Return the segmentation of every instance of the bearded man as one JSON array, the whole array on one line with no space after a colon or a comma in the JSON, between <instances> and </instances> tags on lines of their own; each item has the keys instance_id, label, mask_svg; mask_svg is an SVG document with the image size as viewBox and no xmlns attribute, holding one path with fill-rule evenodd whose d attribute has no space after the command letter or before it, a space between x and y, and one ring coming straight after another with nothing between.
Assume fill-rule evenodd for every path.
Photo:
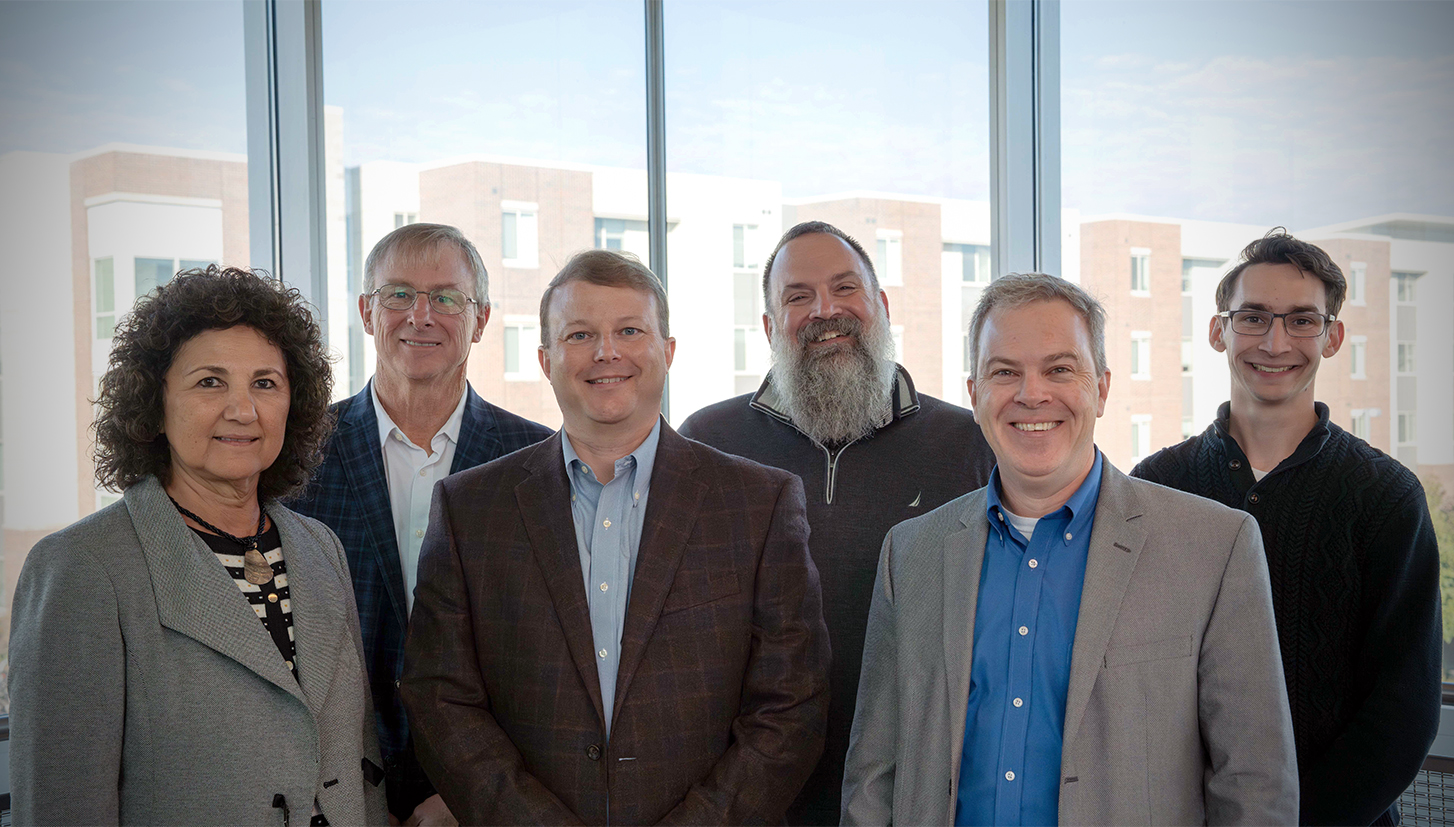
<instances>
[{"instance_id":1,"label":"bearded man","mask_svg":"<svg viewBox=\"0 0 1454 827\"><path fill-rule=\"evenodd\" d=\"M824 756L788 814L789 824L838 824L844 762L856 699L867 619L881 543L889 528L985 485L995 459L970 411L917 392L907 371L894 362L886 293L880 287L870 258L858 242L831 224L811 220L787 230L763 269L764 328L772 349L774 365L758 391L701 409L682 424L681 433L713 447L797 474L804 484L810 527L810 552L820 574L825 617L833 650L830 709Z\"/></svg>"}]
</instances>

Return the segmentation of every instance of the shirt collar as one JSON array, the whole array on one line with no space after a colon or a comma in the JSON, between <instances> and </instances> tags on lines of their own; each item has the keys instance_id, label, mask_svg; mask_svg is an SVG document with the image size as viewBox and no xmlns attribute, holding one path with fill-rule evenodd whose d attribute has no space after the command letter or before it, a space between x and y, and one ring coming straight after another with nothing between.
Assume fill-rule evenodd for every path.
<instances>
[{"instance_id":1,"label":"shirt collar","mask_svg":"<svg viewBox=\"0 0 1454 827\"><path fill-rule=\"evenodd\" d=\"M1083 482L1060 509L1045 515L1041 519L1064 517L1068 518L1068 532L1073 538L1083 533L1079 527L1087 524L1093 517L1098 498L1103 470L1103 456L1097 447L1093 465ZM1010 527L1007 521L1000 518L1002 512L1006 515L1011 513L1002 504L1000 493L1000 476L997 465L992 471L986 494L986 519L993 530L1004 540ZM1066 544L1072 540L1063 540Z\"/></svg>"},{"instance_id":2,"label":"shirt collar","mask_svg":"<svg viewBox=\"0 0 1454 827\"><path fill-rule=\"evenodd\" d=\"M644 495L649 485L659 442L662 420L659 416L651 431L639 446L626 456L616 461L615 468L618 476L624 468L623 464L629 460L633 462L636 470L633 486L637 495ZM574 470L578 467L588 467L575 451L566 430L560 430L563 456L568 478L573 491L577 485L578 473Z\"/></svg>"},{"instance_id":3,"label":"shirt collar","mask_svg":"<svg viewBox=\"0 0 1454 827\"><path fill-rule=\"evenodd\" d=\"M1318 454L1331 436L1330 411L1325 403L1314 401L1314 408L1318 421L1300 443L1293 453L1272 469L1267 469L1269 477L1274 472L1300 465ZM1219 407L1214 426L1227 454L1242 462L1242 467L1234 477L1238 479L1245 490L1256 483L1244 452L1230 433L1230 402L1224 402Z\"/></svg>"},{"instance_id":4,"label":"shirt collar","mask_svg":"<svg viewBox=\"0 0 1454 827\"><path fill-rule=\"evenodd\" d=\"M921 406L911 378L902 366L896 364L895 380L891 389L890 410L888 418L877 427L883 427L894 421L908 416L919 410ZM759 389L750 401L750 406L784 422L789 424L793 423L792 417L784 411L781 399L773 383L773 375L770 370Z\"/></svg>"},{"instance_id":5,"label":"shirt collar","mask_svg":"<svg viewBox=\"0 0 1454 827\"><path fill-rule=\"evenodd\" d=\"M403 436L402 429L398 428L385 409L377 393L375 383L371 380L369 384L371 398L374 406L379 433L380 445L385 444L396 430ZM448 438L449 442L457 444L462 426L462 420L470 389L468 381L459 402L439 432ZM407 441L407 435L403 435Z\"/></svg>"}]
</instances>

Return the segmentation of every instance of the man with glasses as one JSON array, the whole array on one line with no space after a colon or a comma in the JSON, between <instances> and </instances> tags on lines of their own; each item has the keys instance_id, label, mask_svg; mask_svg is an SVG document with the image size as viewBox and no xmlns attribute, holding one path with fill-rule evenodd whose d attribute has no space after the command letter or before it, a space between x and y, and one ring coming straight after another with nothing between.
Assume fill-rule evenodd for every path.
<instances>
[{"instance_id":1,"label":"man with glasses","mask_svg":"<svg viewBox=\"0 0 1454 827\"><path fill-rule=\"evenodd\" d=\"M1440 611L1438 550L1423 490L1413 472L1330 421L1329 406L1315 401L1314 382L1321 360L1336 355L1344 339L1344 323L1336 318L1347 290L1343 274L1327 253L1278 229L1248 245L1216 290L1219 313L1210 322L1210 344L1228 357L1232 381L1231 396L1207 431L1143 460L1132 474L1244 510L1256 516L1266 549L1282 657L1296 740L1302 824L1397 824L1397 800L1416 775L1436 733L1440 708Z\"/></svg>"},{"instance_id":2,"label":"man with glasses","mask_svg":"<svg viewBox=\"0 0 1454 827\"><path fill-rule=\"evenodd\" d=\"M456 823L417 763L403 706L396 694L402 666L405 631L413 603L421 545L425 536L434 484L448 474L478 465L545 439L552 431L484 401L469 386L464 375L471 345L480 340L490 314L487 273L476 248L455 227L418 222L396 229L378 242L365 261L365 290L358 303L365 332L373 337L378 360L374 377L360 393L333 406L338 422L324 461L303 499L289 504L294 510L321 520L336 532L345 547L355 591L388 788L389 811L394 818L411 825Z\"/></svg>"}]
</instances>

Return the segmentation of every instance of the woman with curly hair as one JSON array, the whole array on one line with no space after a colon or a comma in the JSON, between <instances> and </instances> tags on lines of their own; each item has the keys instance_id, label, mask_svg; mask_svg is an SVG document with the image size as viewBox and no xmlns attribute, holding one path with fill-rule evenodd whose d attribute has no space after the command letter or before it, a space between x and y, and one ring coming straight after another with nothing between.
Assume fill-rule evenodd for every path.
<instances>
[{"instance_id":1,"label":"woman with curly hair","mask_svg":"<svg viewBox=\"0 0 1454 827\"><path fill-rule=\"evenodd\" d=\"M14 824L356 824L385 822L384 795L353 594L342 547L330 530L276 502L306 483L328 434L331 373L319 331L298 292L247 270L211 268L185 272L138 303L116 333L108 368L99 385L95 457L99 483L125 492L122 500L40 541L26 558L12 605L10 762Z\"/></svg>"}]
</instances>

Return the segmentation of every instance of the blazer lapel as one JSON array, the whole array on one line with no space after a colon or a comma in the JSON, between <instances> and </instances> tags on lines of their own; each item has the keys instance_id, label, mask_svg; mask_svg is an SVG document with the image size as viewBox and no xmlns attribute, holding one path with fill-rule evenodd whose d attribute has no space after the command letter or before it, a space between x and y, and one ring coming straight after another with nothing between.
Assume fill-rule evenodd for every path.
<instances>
[{"instance_id":1,"label":"blazer lapel","mask_svg":"<svg viewBox=\"0 0 1454 827\"><path fill-rule=\"evenodd\" d=\"M533 448L523 467L530 475L515 487L516 500L537 562L541 569L573 661L603 723L605 719L594 652L592 630L570 503L570 486L566 474L560 433L558 432Z\"/></svg>"},{"instance_id":2,"label":"blazer lapel","mask_svg":"<svg viewBox=\"0 0 1454 827\"><path fill-rule=\"evenodd\" d=\"M344 636L348 626L344 613L347 603L339 573L325 556L329 553L322 545L326 540L315 535L289 510L276 506L268 510L280 530L291 598L299 680L315 716L321 714L323 701L330 687L341 647L349 642Z\"/></svg>"},{"instance_id":3,"label":"blazer lapel","mask_svg":"<svg viewBox=\"0 0 1454 827\"><path fill-rule=\"evenodd\" d=\"M1063 755L1069 755L1119 614L1129 582L1145 543L1145 530L1139 518L1144 512L1129 480L1105 460L1091 539L1074 643L1063 734Z\"/></svg>"},{"instance_id":4,"label":"blazer lapel","mask_svg":"<svg viewBox=\"0 0 1454 827\"><path fill-rule=\"evenodd\" d=\"M970 498L960 519L965 528L946 537L944 545L943 576L943 646L949 708L948 761L951 768L951 784L957 788L966 721L978 592L988 530L984 519L985 495L982 490ZM951 816L955 793L952 789L950 798Z\"/></svg>"},{"instance_id":5,"label":"blazer lapel","mask_svg":"<svg viewBox=\"0 0 1454 827\"><path fill-rule=\"evenodd\" d=\"M148 478L129 487L124 495L146 559L161 624L231 658L308 705L308 701L262 624L213 552L185 524L156 478Z\"/></svg>"},{"instance_id":6,"label":"blazer lapel","mask_svg":"<svg viewBox=\"0 0 1454 827\"><path fill-rule=\"evenodd\" d=\"M407 624L404 579L393 519L391 502L378 434L378 420L375 412L370 382L360 393L353 397L346 412L340 420L334 440L347 478L349 489L356 496L368 539L368 552L381 573L385 589L395 613L399 628L405 628Z\"/></svg>"},{"instance_id":7,"label":"blazer lapel","mask_svg":"<svg viewBox=\"0 0 1454 827\"><path fill-rule=\"evenodd\" d=\"M635 672L643 657L676 574L709 483L694 471L700 463L689 441L680 436L663 420L650 486L650 491L624 625L613 718L623 701Z\"/></svg>"},{"instance_id":8,"label":"blazer lapel","mask_svg":"<svg viewBox=\"0 0 1454 827\"><path fill-rule=\"evenodd\" d=\"M471 388L467 388L465 408L463 412L459 438L449 473L455 473L484 463L502 455L503 447L496 425L495 417L485 402Z\"/></svg>"}]
</instances>

